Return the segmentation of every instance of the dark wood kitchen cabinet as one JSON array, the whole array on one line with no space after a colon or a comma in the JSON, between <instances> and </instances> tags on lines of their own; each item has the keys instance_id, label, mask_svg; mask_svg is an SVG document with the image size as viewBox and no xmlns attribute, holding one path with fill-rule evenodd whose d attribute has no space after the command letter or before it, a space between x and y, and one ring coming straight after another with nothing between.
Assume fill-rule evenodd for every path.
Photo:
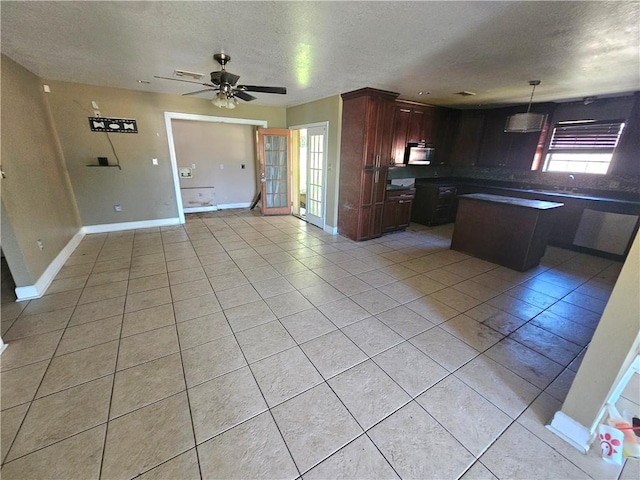
<instances>
[{"instance_id":1,"label":"dark wood kitchen cabinet","mask_svg":"<svg viewBox=\"0 0 640 480\"><path fill-rule=\"evenodd\" d=\"M367 88L342 94L343 105L340 176L339 185L338 232L356 241L365 240L378 237L382 234L382 225L387 179L388 167L391 163L393 134L394 110L394 103L397 93Z\"/></svg>"},{"instance_id":2,"label":"dark wood kitchen cabinet","mask_svg":"<svg viewBox=\"0 0 640 480\"><path fill-rule=\"evenodd\" d=\"M548 130L548 125L553 108L552 104L536 104L531 107L532 113L542 113L547 115L546 128L539 132L519 133L512 133L504 131L508 117L517 113L524 113L527 108L522 106L505 108L488 109L484 111L483 131L476 165L486 167L503 167L520 170L530 170L539 144L544 144Z\"/></svg>"},{"instance_id":3,"label":"dark wood kitchen cabinet","mask_svg":"<svg viewBox=\"0 0 640 480\"><path fill-rule=\"evenodd\" d=\"M406 144L410 142L423 142L432 144L436 144L437 130L437 108L432 106L403 100L396 100L394 108L393 147L391 165L398 165L403 163Z\"/></svg>"},{"instance_id":4,"label":"dark wood kitchen cabinet","mask_svg":"<svg viewBox=\"0 0 640 480\"><path fill-rule=\"evenodd\" d=\"M458 120L458 125L454 139L451 155L451 164L463 166L474 166L477 161L485 120L485 113L481 110L465 110L460 113Z\"/></svg>"},{"instance_id":5,"label":"dark wood kitchen cabinet","mask_svg":"<svg viewBox=\"0 0 640 480\"><path fill-rule=\"evenodd\" d=\"M383 232L387 232L404 229L410 224L411 219L412 203L415 196L415 189L401 189L397 190L388 190L384 207L383 218L383 224L382 228Z\"/></svg>"},{"instance_id":6,"label":"dark wood kitchen cabinet","mask_svg":"<svg viewBox=\"0 0 640 480\"><path fill-rule=\"evenodd\" d=\"M416 191L411 213L411 221L425 225L431 226L449 223L455 221L456 197L457 186L449 184L426 183L422 184L416 184Z\"/></svg>"}]
</instances>

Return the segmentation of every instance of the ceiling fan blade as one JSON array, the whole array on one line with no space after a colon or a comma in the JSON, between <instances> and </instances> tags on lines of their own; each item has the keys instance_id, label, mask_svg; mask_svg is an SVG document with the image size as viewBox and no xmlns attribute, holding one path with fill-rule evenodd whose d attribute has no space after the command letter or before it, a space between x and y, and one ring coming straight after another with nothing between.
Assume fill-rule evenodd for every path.
<instances>
[{"instance_id":1,"label":"ceiling fan blade","mask_svg":"<svg viewBox=\"0 0 640 480\"><path fill-rule=\"evenodd\" d=\"M222 71L221 79L224 84L228 83L232 86L235 86L238 81L240 77L240 76L231 73L226 71Z\"/></svg>"},{"instance_id":2,"label":"ceiling fan blade","mask_svg":"<svg viewBox=\"0 0 640 480\"><path fill-rule=\"evenodd\" d=\"M216 86L212 84L195 81L186 80L160 76L154 76L154 78L169 80L196 84L205 86L213 88L217 87Z\"/></svg>"},{"instance_id":3,"label":"ceiling fan blade","mask_svg":"<svg viewBox=\"0 0 640 480\"><path fill-rule=\"evenodd\" d=\"M182 96L196 95L199 94L206 92L215 91L220 90L218 89L212 88L209 88L205 89L192 92L182 94Z\"/></svg>"},{"instance_id":4,"label":"ceiling fan blade","mask_svg":"<svg viewBox=\"0 0 640 480\"><path fill-rule=\"evenodd\" d=\"M263 86L243 85L239 85L237 88L240 90L245 91L261 93L284 94L288 93L285 87L275 87Z\"/></svg>"},{"instance_id":5,"label":"ceiling fan blade","mask_svg":"<svg viewBox=\"0 0 640 480\"><path fill-rule=\"evenodd\" d=\"M244 91L240 90L236 90L234 93L235 96L245 101L251 101L256 99L257 97L254 96L249 94Z\"/></svg>"}]
</instances>

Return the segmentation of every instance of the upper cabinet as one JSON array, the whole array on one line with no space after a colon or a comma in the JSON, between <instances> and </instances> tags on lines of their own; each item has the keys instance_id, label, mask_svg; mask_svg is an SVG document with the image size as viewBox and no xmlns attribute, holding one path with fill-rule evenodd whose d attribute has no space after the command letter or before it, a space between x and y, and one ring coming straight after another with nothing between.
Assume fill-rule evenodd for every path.
<instances>
[{"instance_id":1,"label":"upper cabinet","mask_svg":"<svg viewBox=\"0 0 640 480\"><path fill-rule=\"evenodd\" d=\"M464 166L472 166L476 164L484 127L485 117L485 112L481 110L465 110L460 112L451 149L450 162L452 164Z\"/></svg>"},{"instance_id":2,"label":"upper cabinet","mask_svg":"<svg viewBox=\"0 0 640 480\"><path fill-rule=\"evenodd\" d=\"M640 175L640 92L636 92L634 96L634 103L626 125L614 154L611 167L611 173L622 175Z\"/></svg>"},{"instance_id":3,"label":"upper cabinet","mask_svg":"<svg viewBox=\"0 0 640 480\"><path fill-rule=\"evenodd\" d=\"M395 100L394 107L393 146L392 151L391 165L399 165L403 164L405 148L407 143L412 142L423 142L435 145L437 141L438 113L437 107L422 104L414 102L399 100Z\"/></svg>"},{"instance_id":4,"label":"upper cabinet","mask_svg":"<svg viewBox=\"0 0 640 480\"><path fill-rule=\"evenodd\" d=\"M552 111L553 104L536 104L530 109L534 113L542 113L547 115L546 126L541 132L519 133L510 133L504 131L508 117L517 113L524 113L523 106L515 107L490 109L484 110L484 124L482 138L479 149L476 165L487 167L493 166L530 170L539 144L544 144Z\"/></svg>"},{"instance_id":5,"label":"upper cabinet","mask_svg":"<svg viewBox=\"0 0 640 480\"><path fill-rule=\"evenodd\" d=\"M457 165L489 167L506 167L512 169L530 170L536 153L540 153L544 144L549 128L549 123L553 110L553 104L537 104L532 106L531 111L535 113L543 113L547 115L546 127L541 132L519 133L509 133L504 131L508 116L526 111L526 106L503 108L467 110L460 111L455 132L451 146L450 163Z\"/></svg>"}]
</instances>

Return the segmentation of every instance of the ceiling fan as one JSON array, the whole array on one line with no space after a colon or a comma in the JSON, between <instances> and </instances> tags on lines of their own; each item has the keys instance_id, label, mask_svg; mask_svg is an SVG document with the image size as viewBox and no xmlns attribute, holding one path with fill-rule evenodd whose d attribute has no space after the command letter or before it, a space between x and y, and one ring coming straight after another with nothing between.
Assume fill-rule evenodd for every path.
<instances>
[{"instance_id":1,"label":"ceiling fan","mask_svg":"<svg viewBox=\"0 0 640 480\"><path fill-rule=\"evenodd\" d=\"M230 72L226 71L225 66L232 59L229 55L222 53L217 53L212 56L221 66L221 70L210 73L210 83L204 83L196 81L186 80L160 76L155 76L155 78L191 83L205 86L208 88L183 94L183 96L196 95L210 91L217 92L211 101L214 105L231 109L235 108L238 103L238 98L247 101L251 101L257 98L247 92L282 94L287 94L286 87L277 87L246 85L238 85L237 83L240 77Z\"/></svg>"}]
</instances>

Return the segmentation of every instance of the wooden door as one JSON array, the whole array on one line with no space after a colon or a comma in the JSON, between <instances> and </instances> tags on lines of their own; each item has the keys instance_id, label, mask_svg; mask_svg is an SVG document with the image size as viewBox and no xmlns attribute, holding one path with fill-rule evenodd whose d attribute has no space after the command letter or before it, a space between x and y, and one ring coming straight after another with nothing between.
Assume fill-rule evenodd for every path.
<instances>
[{"instance_id":1,"label":"wooden door","mask_svg":"<svg viewBox=\"0 0 640 480\"><path fill-rule=\"evenodd\" d=\"M290 131L286 129L258 129L258 154L260 170L261 194L262 211L263 215L274 215L291 214L290 150Z\"/></svg>"}]
</instances>

